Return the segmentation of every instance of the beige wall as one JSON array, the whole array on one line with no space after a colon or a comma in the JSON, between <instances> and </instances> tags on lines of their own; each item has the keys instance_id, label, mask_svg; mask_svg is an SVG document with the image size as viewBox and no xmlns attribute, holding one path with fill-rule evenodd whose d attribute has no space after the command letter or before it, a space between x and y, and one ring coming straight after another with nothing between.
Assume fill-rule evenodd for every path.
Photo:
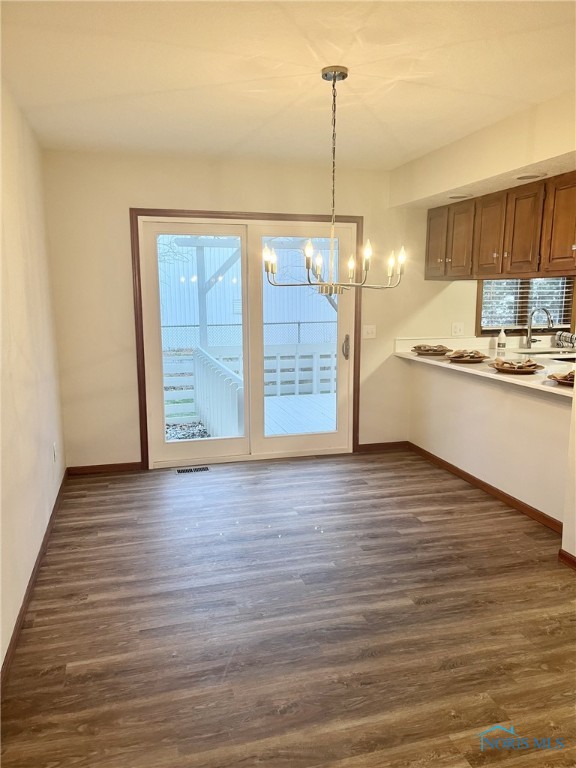
<instances>
[{"instance_id":1,"label":"beige wall","mask_svg":"<svg viewBox=\"0 0 576 768\"><path fill-rule=\"evenodd\" d=\"M1 650L4 657L31 573L64 472L64 456L60 414L57 361L51 312L51 301L45 238L40 154L35 140L7 89L3 87L2 110L2 196L3 200L2 281L2 429L1 438L2 460L1 512L2 518L2 612ZM54 443L56 447L56 462L53 458Z\"/></svg>"},{"instance_id":2,"label":"beige wall","mask_svg":"<svg viewBox=\"0 0 576 768\"><path fill-rule=\"evenodd\" d=\"M404 165L394 170L391 175L391 205L400 205L420 201L438 194L472 185L483 180L505 176L520 168L546 163L542 169L552 174L573 168L576 161L576 109L574 92L570 91L543 104L537 105ZM567 162L572 165L555 167L550 162L551 158L565 158L568 154ZM497 188L502 189L513 185L513 179L509 178Z\"/></svg>"},{"instance_id":3,"label":"beige wall","mask_svg":"<svg viewBox=\"0 0 576 768\"><path fill-rule=\"evenodd\" d=\"M224 160L208 161L202 158L51 151L45 154L46 201L60 363L64 426L69 466L138 461L139 455L137 395L128 208L139 207L301 213L326 213L329 205L329 168ZM473 283L449 285L423 282L425 215L422 211L388 210L388 178L380 174L339 170L337 212L365 216L365 230L371 237L376 254L385 254L405 242L410 260L405 284L395 291L365 294L363 321L377 325L378 339L363 343L360 438L363 443L405 439L407 431L402 390L390 378L392 344L394 336L420 333L447 335L450 320L462 320L471 332L475 315Z\"/></svg>"}]
</instances>

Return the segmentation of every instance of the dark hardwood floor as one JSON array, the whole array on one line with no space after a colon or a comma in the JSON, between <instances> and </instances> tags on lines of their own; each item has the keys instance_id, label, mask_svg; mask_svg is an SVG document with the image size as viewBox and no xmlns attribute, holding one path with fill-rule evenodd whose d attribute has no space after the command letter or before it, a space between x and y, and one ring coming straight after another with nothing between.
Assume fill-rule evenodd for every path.
<instances>
[{"instance_id":1,"label":"dark hardwood floor","mask_svg":"<svg viewBox=\"0 0 576 768\"><path fill-rule=\"evenodd\" d=\"M211 466L209 473L176 474L175 470L69 479L3 694L2 768L465 768L495 764L516 768L576 766L576 723L574 718L576 599L575 573L558 563L559 536L407 450L394 453ZM562 738L572 748L481 751L478 734L499 723L528 739Z\"/></svg>"}]
</instances>

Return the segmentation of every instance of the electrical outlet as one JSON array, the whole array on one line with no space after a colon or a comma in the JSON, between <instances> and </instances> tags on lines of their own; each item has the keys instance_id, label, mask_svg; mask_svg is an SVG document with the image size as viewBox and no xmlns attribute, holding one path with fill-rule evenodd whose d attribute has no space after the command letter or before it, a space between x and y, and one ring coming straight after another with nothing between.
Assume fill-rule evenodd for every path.
<instances>
[{"instance_id":1,"label":"electrical outlet","mask_svg":"<svg viewBox=\"0 0 576 768\"><path fill-rule=\"evenodd\" d=\"M362 339L372 339L376 338L376 325L363 325L362 330Z\"/></svg>"},{"instance_id":2,"label":"electrical outlet","mask_svg":"<svg viewBox=\"0 0 576 768\"><path fill-rule=\"evenodd\" d=\"M451 329L451 335L454 337L459 337L464 336L464 322L452 322Z\"/></svg>"}]
</instances>

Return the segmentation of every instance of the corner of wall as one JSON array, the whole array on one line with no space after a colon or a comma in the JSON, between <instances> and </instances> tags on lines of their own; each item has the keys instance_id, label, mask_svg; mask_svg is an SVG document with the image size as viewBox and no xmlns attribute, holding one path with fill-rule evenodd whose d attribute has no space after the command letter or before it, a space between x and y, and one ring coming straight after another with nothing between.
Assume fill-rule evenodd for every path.
<instances>
[{"instance_id":1,"label":"corner of wall","mask_svg":"<svg viewBox=\"0 0 576 768\"><path fill-rule=\"evenodd\" d=\"M40 549L65 470L58 369L46 244L40 152L38 144L26 120L7 87L2 85L2 188L3 210L2 313L2 389L1 393L2 427L1 439L2 453L2 576L3 586L1 651L4 659Z\"/></svg>"}]
</instances>

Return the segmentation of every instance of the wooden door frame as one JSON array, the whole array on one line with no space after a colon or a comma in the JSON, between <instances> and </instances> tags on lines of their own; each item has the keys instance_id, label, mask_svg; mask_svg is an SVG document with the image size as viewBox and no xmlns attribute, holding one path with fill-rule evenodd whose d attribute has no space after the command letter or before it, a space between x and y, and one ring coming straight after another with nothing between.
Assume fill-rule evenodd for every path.
<instances>
[{"instance_id":1,"label":"wooden door frame","mask_svg":"<svg viewBox=\"0 0 576 768\"><path fill-rule=\"evenodd\" d=\"M140 219L146 217L181 218L198 218L220 220L274 221L301 222L330 222L331 217L326 215L216 211L194 210L129 208L131 244L134 308L140 441L140 469L148 469L149 462L147 411L143 318L141 275L140 268L140 244L139 227ZM352 451L356 453L359 449L360 371L361 341L361 290L354 290L354 332L352 390ZM356 225L356 252L359 259L363 241L363 216L336 216L336 223L350 223Z\"/></svg>"}]
</instances>

